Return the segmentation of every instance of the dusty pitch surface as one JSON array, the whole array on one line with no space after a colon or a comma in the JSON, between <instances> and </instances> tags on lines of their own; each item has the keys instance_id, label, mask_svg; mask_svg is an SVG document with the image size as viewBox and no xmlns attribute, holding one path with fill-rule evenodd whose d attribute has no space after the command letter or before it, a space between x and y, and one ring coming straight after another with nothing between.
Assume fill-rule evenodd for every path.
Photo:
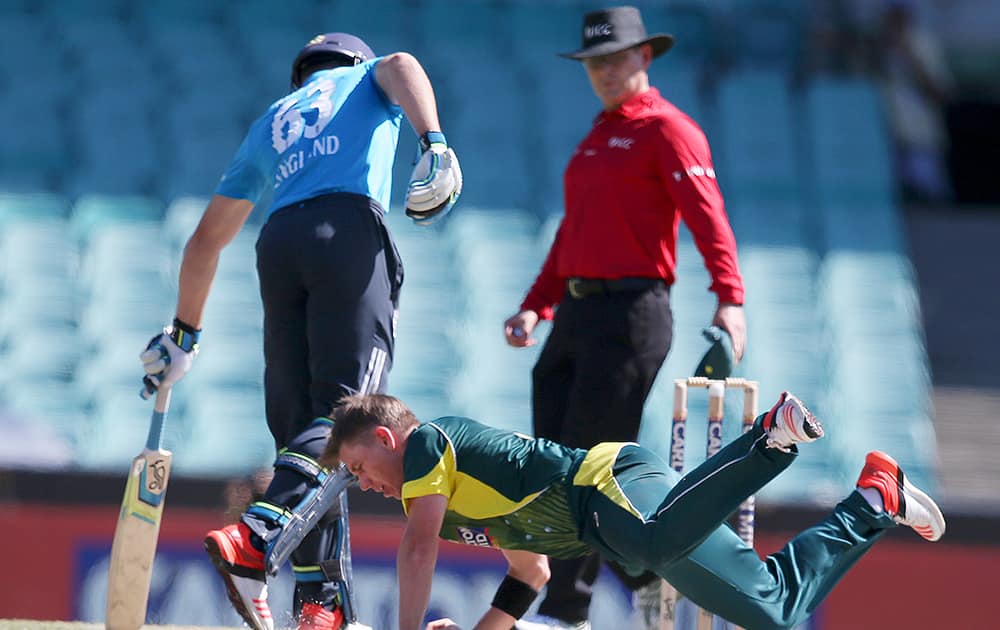
<instances>
[{"instance_id":1,"label":"dusty pitch surface","mask_svg":"<svg viewBox=\"0 0 1000 630\"><path fill-rule=\"evenodd\" d=\"M103 624L76 622L63 622L28 620L0 620L0 630L100 630L104 628ZM147 625L143 628L155 628L165 630L246 630L246 628L215 628L203 626Z\"/></svg>"}]
</instances>

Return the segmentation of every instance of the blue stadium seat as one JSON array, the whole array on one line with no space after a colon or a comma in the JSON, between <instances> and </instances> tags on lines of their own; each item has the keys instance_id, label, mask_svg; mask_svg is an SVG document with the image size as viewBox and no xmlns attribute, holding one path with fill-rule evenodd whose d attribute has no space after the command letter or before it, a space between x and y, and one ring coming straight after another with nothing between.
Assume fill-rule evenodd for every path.
<instances>
[{"instance_id":1,"label":"blue stadium seat","mask_svg":"<svg viewBox=\"0 0 1000 630\"><path fill-rule=\"evenodd\" d=\"M264 467L270 467L276 454L273 438L269 434L264 417L264 399L261 391L217 388L188 399L185 411L185 441L176 448L175 467L182 474L214 477L246 474Z\"/></svg>"},{"instance_id":2,"label":"blue stadium seat","mask_svg":"<svg viewBox=\"0 0 1000 630\"><path fill-rule=\"evenodd\" d=\"M135 384L107 385L92 394L91 403L93 407L88 425L81 433L77 453L78 465L85 470L120 473L127 470L131 460L146 445L153 401L140 398L137 380ZM183 416L180 406L172 403L163 431L163 447L174 452L179 451L185 431Z\"/></svg>"},{"instance_id":3,"label":"blue stadium seat","mask_svg":"<svg viewBox=\"0 0 1000 630\"><path fill-rule=\"evenodd\" d=\"M791 96L786 76L776 71L745 71L725 76L718 88L719 130L718 141L714 143L716 171L728 204L736 202L750 202L765 206L771 203L797 204L801 201L801 174L793 130L795 125Z\"/></svg>"},{"instance_id":4,"label":"blue stadium seat","mask_svg":"<svg viewBox=\"0 0 1000 630\"><path fill-rule=\"evenodd\" d=\"M77 315L76 275L79 261L77 244L70 238L66 219L42 219L8 222L0 231L0 294L2 301L0 308L0 339L29 328L61 327L74 325Z\"/></svg>"},{"instance_id":5,"label":"blue stadium seat","mask_svg":"<svg viewBox=\"0 0 1000 630\"><path fill-rule=\"evenodd\" d=\"M804 22L806 13L802 3L788 0L731 0L723 15L725 26L722 30L726 43L725 57L727 62L739 67L773 69L790 76L796 72L806 47Z\"/></svg>"},{"instance_id":6,"label":"blue stadium seat","mask_svg":"<svg viewBox=\"0 0 1000 630\"><path fill-rule=\"evenodd\" d=\"M804 104L810 172L816 202L884 204L892 202L895 194L891 171L889 136L885 125L883 109L875 86L869 81L857 79L815 78L807 85ZM846 117L842 112L852 112Z\"/></svg>"},{"instance_id":7,"label":"blue stadium seat","mask_svg":"<svg viewBox=\"0 0 1000 630\"><path fill-rule=\"evenodd\" d=\"M44 93L32 87L40 81L31 79L24 85L19 85L14 96L6 97L0 104L0 115L11 122L5 132L5 141L0 147L0 170L9 181L21 178L36 180L41 176L43 183L53 180L71 167L67 139L70 134L63 115ZM29 184L16 187L20 190L31 190Z\"/></svg>"},{"instance_id":8,"label":"blue stadium seat","mask_svg":"<svg viewBox=\"0 0 1000 630\"><path fill-rule=\"evenodd\" d=\"M152 197L125 195L84 194L77 199L72 208L70 218L70 230L74 237L85 243L98 231L111 224L156 221L162 221L164 209L162 201Z\"/></svg>"},{"instance_id":9,"label":"blue stadium seat","mask_svg":"<svg viewBox=\"0 0 1000 630\"><path fill-rule=\"evenodd\" d=\"M71 379L82 351L74 328L69 326L52 326L43 328L25 328L10 335L0 356L0 381L7 383L30 380L54 380L67 382Z\"/></svg>"}]
</instances>

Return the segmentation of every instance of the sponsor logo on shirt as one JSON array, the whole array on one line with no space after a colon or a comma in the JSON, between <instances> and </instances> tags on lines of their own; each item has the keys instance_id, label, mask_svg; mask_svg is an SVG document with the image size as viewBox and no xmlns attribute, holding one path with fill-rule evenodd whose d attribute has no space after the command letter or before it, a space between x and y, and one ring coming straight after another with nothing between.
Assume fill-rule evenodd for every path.
<instances>
[{"instance_id":1,"label":"sponsor logo on shirt","mask_svg":"<svg viewBox=\"0 0 1000 630\"><path fill-rule=\"evenodd\" d=\"M631 148L635 141L633 138L615 137L611 137L608 142L608 146L611 148L619 148L627 150Z\"/></svg>"},{"instance_id":2,"label":"sponsor logo on shirt","mask_svg":"<svg viewBox=\"0 0 1000 630\"><path fill-rule=\"evenodd\" d=\"M689 177L708 177L713 179L717 176L713 168L696 165L687 168L683 171L675 171L671 174L676 181L680 181L686 175Z\"/></svg>"},{"instance_id":3,"label":"sponsor logo on shirt","mask_svg":"<svg viewBox=\"0 0 1000 630\"><path fill-rule=\"evenodd\" d=\"M463 543L476 546L485 547L496 547L494 539L488 535L488 528L480 528L456 527L459 537Z\"/></svg>"}]
</instances>

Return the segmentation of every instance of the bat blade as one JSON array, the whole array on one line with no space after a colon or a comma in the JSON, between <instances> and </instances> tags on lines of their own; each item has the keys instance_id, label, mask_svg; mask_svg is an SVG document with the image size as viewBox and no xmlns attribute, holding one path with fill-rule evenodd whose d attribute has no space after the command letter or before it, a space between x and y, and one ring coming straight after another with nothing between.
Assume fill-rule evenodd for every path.
<instances>
[{"instance_id":1,"label":"bat blade","mask_svg":"<svg viewBox=\"0 0 1000 630\"><path fill-rule=\"evenodd\" d=\"M154 559L173 454L161 447L160 438L170 392L161 392L158 396L146 447L131 463L112 545L109 567L105 625L110 630L138 630L144 624Z\"/></svg>"}]
</instances>

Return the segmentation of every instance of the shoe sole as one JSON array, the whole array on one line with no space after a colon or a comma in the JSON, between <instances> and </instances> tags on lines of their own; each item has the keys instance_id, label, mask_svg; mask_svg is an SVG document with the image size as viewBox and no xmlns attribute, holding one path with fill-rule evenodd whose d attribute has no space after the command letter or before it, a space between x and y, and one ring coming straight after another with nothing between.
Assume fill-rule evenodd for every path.
<instances>
[{"instance_id":1,"label":"shoe sole","mask_svg":"<svg viewBox=\"0 0 1000 630\"><path fill-rule=\"evenodd\" d=\"M934 500L910 481L896 461L891 456L879 451L873 451L868 457L881 461L890 470L894 470L900 473L895 476L897 480L902 479L899 488L904 497L904 511L911 502L921 506L930 514L932 523L933 524L919 527L906 524L925 539L932 542L939 540L945 532L946 524L943 514ZM934 523L938 525L935 529Z\"/></svg>"},{"instance_id":2,"label":"shoe sole","mask_svg":"<svg viewBox=\"0 0 1000 630\"><path fill-rule=\"evenodd\" d=\"M267 630L255 613L248 609L232 577L241 568L230 563L223 557L222 552L216 540L211 536L204 539L204 547L212 563L223 580L226 588L228 599L235 610L252 630Z\"/></svg>"}]
</instances>

